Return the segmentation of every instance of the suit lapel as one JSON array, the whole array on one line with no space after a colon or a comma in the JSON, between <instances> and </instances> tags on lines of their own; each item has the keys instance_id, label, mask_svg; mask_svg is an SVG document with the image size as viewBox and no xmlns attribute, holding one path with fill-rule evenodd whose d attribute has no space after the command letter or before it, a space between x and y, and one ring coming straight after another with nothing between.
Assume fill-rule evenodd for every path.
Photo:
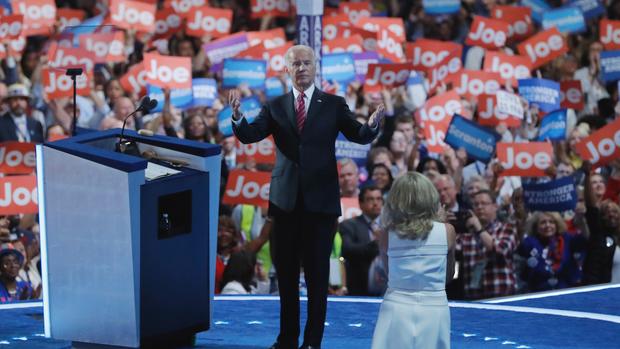
<instances>
[{"instance_id":1,"label":"suit lapel","mask_svg":"<svg viewBox=\"0 0 620 349\"><path fill-rule=\"evenodd\" d=\"M322 93L319 89L315 87L315 90L310 101L310 104L305 123L304 130L308 128L317 118L319 112L322 106L323 102L321 97Z\"/></svg>"},{"instance_id":2,"label":"suit lapel","mask_svg":"<svg viewBox=\"0 0 620 349\"><path fill-rule=\"evenodd\" d=\"M291 127L293 133L297 135L299 135L299 133L297 127L296 118L294 108L294 96L292 91L288 93L287 93L285 98L283 100L284 106L283 104L283 109L284 109L286 113L286 117Z\"/></svg>"}]
</instances>

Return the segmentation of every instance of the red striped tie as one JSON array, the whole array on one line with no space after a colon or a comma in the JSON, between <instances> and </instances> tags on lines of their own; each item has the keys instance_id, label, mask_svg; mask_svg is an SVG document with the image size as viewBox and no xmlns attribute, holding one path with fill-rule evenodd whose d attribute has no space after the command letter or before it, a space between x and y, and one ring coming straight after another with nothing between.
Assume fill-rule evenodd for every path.
<instances>
[{"instance_id":1,"label":"red striped tie","mask_svg":"<svg viewBox=\"0 0 620 349\"><path fill-rule=\"evenodd\" d=\"M305 95L303 92L300 92L297 99L296 100L296 116L297 126L300 133L302 132L304 125L306 117L306 112L304 99Z\"/></svg>"}]
</instances>

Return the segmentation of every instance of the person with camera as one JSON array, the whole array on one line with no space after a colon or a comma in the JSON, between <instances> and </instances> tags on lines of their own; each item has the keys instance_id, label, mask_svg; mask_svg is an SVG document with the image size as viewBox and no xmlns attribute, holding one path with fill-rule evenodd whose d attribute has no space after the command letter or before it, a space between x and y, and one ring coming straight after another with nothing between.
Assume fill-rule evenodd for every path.
<instances>
[{"instance_id":1,"label":"person with camera","mask_svg":"<svg viewBox=\"0 0 620 349\"><path fill-rule=\"evenodd\" d=\"M462 271L464 284L464 295L466 299L476 299L497 297L510 295L515 292L515 282L513 256L517 246L517 233L513 223L503 223L497 219L498 207L494 193L489 190L482 190L472 194L471 200L473 211L469 211L470 216L465 219L466 232L459 235L463 259Z\"/></svg>"},{"instance_id":2,"label":"person with camera","mask_svg":"<svg viewBox=\"0 0 620 349\"><path fill-rule=\"evenodd\" d=\"M436 176L433 180L434 185L439 194L440 202L444 210L446 217L446 221L454 227L457 235L456 239L455 256L455 277L447 286L446 291L448 299L464 299L464 293L463 276L460 270L463 263L463 259L462 250L459 239L460 234L468 232L465 225L466 220L471 216L470 212L461 206L457 199L457 194L456 183L452 177L444 174Z\"/></svg>"}]
</instances>

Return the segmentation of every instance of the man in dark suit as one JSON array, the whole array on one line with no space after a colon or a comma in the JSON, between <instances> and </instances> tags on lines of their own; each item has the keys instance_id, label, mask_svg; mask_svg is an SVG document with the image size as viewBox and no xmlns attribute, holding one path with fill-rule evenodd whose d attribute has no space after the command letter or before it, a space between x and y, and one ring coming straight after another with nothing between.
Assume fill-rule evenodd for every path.
<instances>
[{"instance_id":1,"label":"man in dark suit","mask_svg":"<svg viewBox=\"0 0 620 349\"><path fill-rule=\"evenodd\" d=\"M377 187L373 185L363 186L359 194L359 205L362 212L360 216L349 219L344 221L340 224L339 231L342 237L342 254L345 259L347 286L350 295L365 296L369 296L368 279L370 265L379 253L378 245L379 229L378 219L382 209L383 203L383 198L381 190Z\"/></svg>"},{"instance_id":2,"label":"man in dark suit","mask_svg":"<svg viewBox=\"0 0 620 349\"><path fill-rule=\"evenodd\" d=\"M9 111L0 117L0 142L11 141L42 143L44 140L44 135L43 128L40 122L27 115L28 105L30 98L29 90L23 85L19 84L14 84L8 87L6 101L9 107Z\"/></svg>"},{"instance_id":3,"label":"man in dark suit","mask_svg":"<svg viewBox=\"0 0 620 349\"><path fill-rule=\"evenodd\" d=\"M350 140L364 144L370 143L377 135L384 109L382 105L370 117L367 124L358 123L343 98L323 92L314 86L316 67L315 57L312 49L306 46L298 45L289 49L285 55L286 63L285 69L292 81L294 90L267 103L250 125L240 111L239 91L233 89L229 95L229 102L233 111L233 132L242 143L255 143L272 134L276 145L276 163L271 176L269 214L274 217L274 259L280 293L280 333L273 349L297 349L299 333L299 284L300 266L303 266L308 293L308 318L304 333L302 348L320 348L323 334L327 302L329 271L329 260L336 228L337 217L341 214L337 168L335 154L335 141L340 131Z\"/></svg>"}]
</instances>

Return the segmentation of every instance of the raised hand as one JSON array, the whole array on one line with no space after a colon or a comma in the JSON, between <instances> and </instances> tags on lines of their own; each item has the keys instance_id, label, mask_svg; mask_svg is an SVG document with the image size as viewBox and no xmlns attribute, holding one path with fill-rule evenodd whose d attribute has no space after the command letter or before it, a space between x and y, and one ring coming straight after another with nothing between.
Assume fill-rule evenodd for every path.
<instances>
[{"instance_id":1,"label":"raised hand","mask_svg":"<svg viewBox=\"0 0 620 349\"><path fill-rule=\"evenodd\" d=\"M385 106L382 102L377 108L373 114L372 114L368 120L368 125L372 128L374 128L378 126L384 117L385 110Z\"/></svg>"},{"instance_id":2,"label":"raised hand","mask_svg":"<svg viewBox=\"0 0 620 349\"><path fill-rule=\"evenodd\" d=\"M229 91L228 98L228 104L231 106L232 110L232 116L235 121L239 119L242 115L240 111L240 107L239 92L237 89L233 89Z\"/></svg>"}]
</instances>

